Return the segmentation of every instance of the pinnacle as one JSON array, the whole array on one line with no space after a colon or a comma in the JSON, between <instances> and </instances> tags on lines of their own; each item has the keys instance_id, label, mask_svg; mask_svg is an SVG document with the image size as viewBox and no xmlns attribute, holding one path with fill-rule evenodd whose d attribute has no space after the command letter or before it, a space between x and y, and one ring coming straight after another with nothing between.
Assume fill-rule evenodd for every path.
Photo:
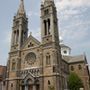
<instances>
[{"instance_id":1,"label":"pinnacle","mask_svg":"<svg viewBox=\"0 0 90 90\"><path fill-rule=\"evenodd\" d=\"M20 4L19 7L17 15L18 14L25 14L24 5L24 0L20 0Z\"/></svg>"}]
</instances>

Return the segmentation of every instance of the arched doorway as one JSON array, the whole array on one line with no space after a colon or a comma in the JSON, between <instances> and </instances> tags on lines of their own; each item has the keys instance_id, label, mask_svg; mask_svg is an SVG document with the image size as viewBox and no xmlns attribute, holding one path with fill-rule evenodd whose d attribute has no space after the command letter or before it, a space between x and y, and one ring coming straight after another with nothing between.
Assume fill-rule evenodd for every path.
<instances>
[{"instance_id":1,"label":"arched doorway","mask_svg":"<svg viewBox=\"0 0 90 90\"><path fill-rule=\"evenodd\" d=\"M40 80L39 82L38 78L31 76L30 72L21 82L22 82L21 85L21 89L19 90L40 90Z\"/></svg>"}]
</instances>

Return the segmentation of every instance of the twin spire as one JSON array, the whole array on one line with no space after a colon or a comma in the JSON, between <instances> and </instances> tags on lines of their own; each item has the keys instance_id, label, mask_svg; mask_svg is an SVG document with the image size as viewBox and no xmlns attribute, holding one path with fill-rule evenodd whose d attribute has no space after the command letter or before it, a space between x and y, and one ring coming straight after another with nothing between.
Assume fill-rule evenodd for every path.
<instances>
[{"instance_id":1,"label":"twin spire","mask_svg":"<svg viewBox=\"0 0 90 90\"><path fill-rule=\"evenodd\" d=\"M19 8L17 14L20 15L24 15L25 13L24 5L24 1L22 0L20 0L20 3Z\"/></svg>"},{"instance_id":2,"label":"twin spire","mask_svg":"<svg viewBox=\"0 0 90 90\"><path fill-rule=\"evenodd\" d=\"M24 0L20 0L20 3L19 8L17 14L18 15L25 15L24 2ZM42 0L43 4L45 2L53 1L54 3L54 0Z\"/></svg>"}]
</instances>

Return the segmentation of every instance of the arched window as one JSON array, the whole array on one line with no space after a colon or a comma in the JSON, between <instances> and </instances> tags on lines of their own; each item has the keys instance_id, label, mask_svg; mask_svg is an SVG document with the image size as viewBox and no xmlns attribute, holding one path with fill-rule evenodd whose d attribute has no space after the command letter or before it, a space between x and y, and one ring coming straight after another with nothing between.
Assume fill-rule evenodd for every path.
<instances>
[{"instance_id":1,"label":"arched window","mask_svg":"<svg viewBox=\"0 0 90 90\"><path fill-rule=\"evenodd\" d=\"M74 71L74 66L71 66L71 71Z\"/></svg>"},{"instance_id":2,"label":"arched window","mask_svg":"<svg viewBox=\"0 0 90 90\"><path fill-rule=\"evenodd\" d=\"M56 68L57 67L53 66L53 72L56 72Z\"/></svg>"},{"instance_id":3,"label":"arched window","mask_svg":"<svg viewBox=\"0 0 90 90\"><path fill-rule=\"evenodd\" d=\"M81 70L82 68L82 66L80 65L78 65L78 69Z\"/></svg>"},{"instance_id":4,"label":"arched window","mask_svg":"<svg viewBox=\"0 0 90 90\"><path fill-rule=\"evenodd\" d=\"M16 67L16 63L14 59L12 62L12 71L15 71Z\"/></svg>"},{"instance_id":5,"label":"arched window","mask_svg":"<svg viewBox=\"0 0 90 90\"><path fill-rule=\"evenodd\" d=\"M44 11L45 16L46 15L49 14L49 10L47 9L45 10Z\"/></svg>"},{"instance_id":6,"label":"arched window","mask_svg":"<svg viewBox=\"0 0 90 90\"><path fill-rule=\"evenodd\" d=\"M46 20L44 20L44 25L45 35L47 35L47 27Z\"/></svg>"},{"instance_id":7,"label":"arched window","mask_svg":"<svg viewBox=\"0 0 90 90\"><path fill-rule=\"evenodd\" d=\"M51 54L47 54L46 57L46 65L50 65L51 64L50 55Z\"/></svg>"},{"instance_id":8,"label":"arched window","mask_svg":"<svg viewBox=\"0 0 90 90\"><path fill-rule=\"evenodd\" d=\"M50 34L50 19L48 19L48 34Z\"/></svg>"}]
</instances>

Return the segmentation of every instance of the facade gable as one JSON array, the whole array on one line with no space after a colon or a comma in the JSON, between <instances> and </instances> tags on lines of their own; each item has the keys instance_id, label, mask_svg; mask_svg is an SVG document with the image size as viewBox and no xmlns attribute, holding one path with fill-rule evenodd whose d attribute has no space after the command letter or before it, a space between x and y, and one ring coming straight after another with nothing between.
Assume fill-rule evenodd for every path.
<instances>
[{"instance_id":1,"label":"facade gable","mask_svg":"<svg viewBox=\"0 0 90 90\"><path fill-rule=\"evenodd\" d=\"M21 49L23 49L21 50L25 49L38 46L40 45L40 42L35 38L34 38L31 34L23 45Z\"/></svg>"}]
</instances>

